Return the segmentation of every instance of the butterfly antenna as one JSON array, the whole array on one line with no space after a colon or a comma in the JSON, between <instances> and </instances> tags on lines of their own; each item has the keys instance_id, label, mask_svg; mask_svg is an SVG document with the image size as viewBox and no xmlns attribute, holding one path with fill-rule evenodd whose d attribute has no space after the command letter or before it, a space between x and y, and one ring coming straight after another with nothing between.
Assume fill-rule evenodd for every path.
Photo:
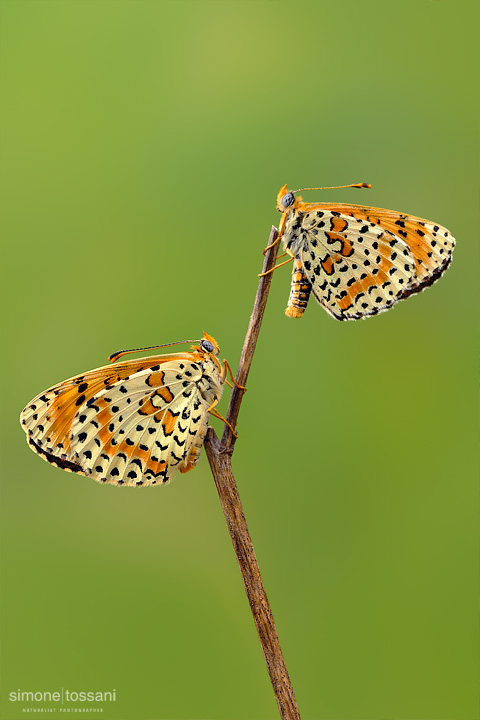
<instances>
[{"instance_id":1,"label":"butterfly antenna","mask_svg":"<svg viewBox=\"0 0 480 720\"><path fill-rule=\"evenodd\" d=\"M329 187L305 188L301 188L291 192L295 193L310 190L320 190L331 189L354 188L371 188L371 184L365 183L357 183L353 184L338 186Z\"/></svg>"},{"instance_id":2,"label":"butterfly antenna","mask_svg":"<svg viewBox=\"0 0 480 720\"><path fill-rule=\"evenodd\" d=\"M109 356L108 360L113 363L121 357L128 354L163 348L186 343L194 343L201 342L198 340L187 340L183 341L179 341L171 343L132 349L119 351L114 353Z\"/></svg>"}]
</instances>

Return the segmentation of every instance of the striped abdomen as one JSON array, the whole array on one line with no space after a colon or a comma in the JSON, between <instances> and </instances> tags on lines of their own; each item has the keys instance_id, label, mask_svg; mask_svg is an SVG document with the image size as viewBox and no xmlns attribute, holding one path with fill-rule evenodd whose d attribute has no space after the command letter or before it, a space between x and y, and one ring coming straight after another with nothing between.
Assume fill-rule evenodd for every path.
<instances>
[{"instance_id":1,"label":"striped abdomen","mask_svg":"<svg viewBox=\"0 0 480 720\"><path fill-rule=\"evenodd\" d=\"M290 317L297 318L302 316L307 306L312 287L302 270L302 266L299 259L295 258L294 263L291 288L287 307L285 314Z\"/></svg>"}]
</instances>

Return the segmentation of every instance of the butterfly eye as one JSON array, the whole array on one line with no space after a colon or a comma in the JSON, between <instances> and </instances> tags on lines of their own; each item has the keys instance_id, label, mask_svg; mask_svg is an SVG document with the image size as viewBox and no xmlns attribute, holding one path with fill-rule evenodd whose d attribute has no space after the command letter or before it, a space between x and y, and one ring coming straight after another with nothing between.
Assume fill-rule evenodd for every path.
<instances>
[{"instance_id":1,"label":"butterfly eye","mask_svg":"<svg viewBox=\"0 0 480 720\"><path fill-rule=\"evenodd\" d=\"M288 192L282 197L281 202L282 206L286 208L290 206L294 201L294 195L292 192Z\"/></svg>"},{"instance_id":2,"label":"butterfly eye","mask_svg":"<svg viewBox=\"0 0 480 720\"><path fill-rule=\"evenodd\" d=\"M210 353L213 352L214 348L213 344L210 341L206 340L202 340L200 344L201 346L205 351Z\"/></svg>"}]
</instances>

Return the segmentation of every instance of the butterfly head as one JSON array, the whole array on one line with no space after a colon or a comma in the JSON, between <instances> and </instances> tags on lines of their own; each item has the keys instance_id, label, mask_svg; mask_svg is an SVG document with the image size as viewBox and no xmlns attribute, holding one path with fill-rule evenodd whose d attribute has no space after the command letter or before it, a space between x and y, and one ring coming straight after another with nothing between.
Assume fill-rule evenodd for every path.
<instances>
[{"instance_id":1,"label":"butterfly head","mask_svg":"<svg viewBox=\"0 0 480 720\"><path fill-rule=\"evenodd\" d=\"M277 210L282 213L288 212L291 207L296 208L301 203L302 199L301 197L295 195L295 193L307 190L322 190L348 188L371 188L371 185L367 183L356 183L347 185L328 187L319 187L315 188L311 187L306 187L293 191L287 190L287 185L284 185L280 190L277 196Z\"/></svg>"},{"instance_id":2,"label":"butterfly head","mask_svg":"<svg viewBox=\"0 0 480 720\"><path fill-rule=\"evenodd\" d=\"M220 353L220 349L215 339L211 336L204 332L203 335L205 335L198 346L193 346L193 349L202 352L212 354L217 357Z\"/></svg>"},{"instance_id":3,"label":"butterfly head","mask_svg":"<svg viewBox=\"0 0 480 720\"><path fill-rule=\"evenodd\" d=\"M289 208L295 205L295 203L301 200L301 198L296 198L293 192L287 190L287 185L284 185L280 190L277 196L277 210L282 213L286 212Z\"/></svg>"}]
</instances>

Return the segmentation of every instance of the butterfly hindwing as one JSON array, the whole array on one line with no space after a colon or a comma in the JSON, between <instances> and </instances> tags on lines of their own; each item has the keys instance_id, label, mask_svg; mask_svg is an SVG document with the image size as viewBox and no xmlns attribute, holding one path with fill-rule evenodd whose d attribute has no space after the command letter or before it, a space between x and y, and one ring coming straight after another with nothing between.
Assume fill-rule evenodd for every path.
<instances>
[{"instance_id":1,"label":"butterfly hindwing","mask_svg":"<svg viewBox=\"0 0 480 720\"><path fill-rule=\"evenodd\" d=\"M201 367L195 363L196 370L191 369L193 364L183 361L184 371L167 363L159 370L151 372L144 370L130 377L127 389L123 382L93 398L84 410L75 417L72 428L72 443L82 459L82 464L92 476L101 481L118 484L133 485L164 483L170 479L172 473L188 456L194 437L188 434L189 419L194 407L204 415L208 407L199 392L195 383L202 377ZM186 380L185 369L191 375Z\"/></svg>"},{"instance_id":2,"label":"butterfly hindwing","mask_svg":"<svg viewBox=\"0 0 480 720\"><path fill-rule=\"evenodd\" d=\"M302 221L302 242L297 252L304 272L312 287L313 293L319 302L337 319L356 319L377 313L391 306L409 285L414 274L414 258L408 246L399 238L375 224L327 211L306 214Z\"/></svg>"}]
</instances>

